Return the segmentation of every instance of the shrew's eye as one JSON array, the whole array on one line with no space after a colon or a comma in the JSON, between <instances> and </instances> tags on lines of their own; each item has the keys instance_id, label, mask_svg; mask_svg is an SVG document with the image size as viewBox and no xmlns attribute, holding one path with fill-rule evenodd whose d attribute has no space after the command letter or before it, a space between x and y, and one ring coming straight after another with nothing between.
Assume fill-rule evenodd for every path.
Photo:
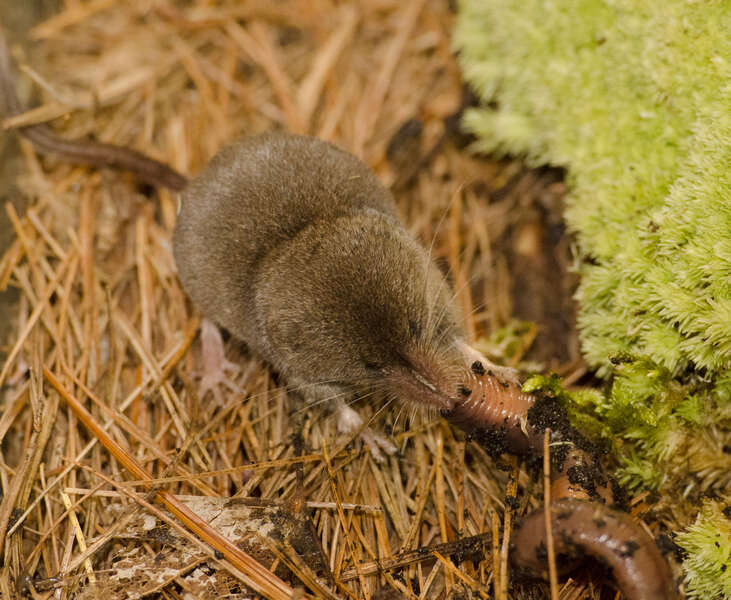
<instances>
[{"instance_id":1,"label":"shrew's eye","mask_svg":"<svg viewBox=\"0 0 731 600\"><path fill-rule=\"evenodd\" d=\"M380 371L383 367L382 363L371 361L365 361L365 366L367 370L372 371Z\"/></svg>"},{"instance_id":2,"label":"shrew's eye","mask_svg":"<svg viewBox=\"0 0 731 600\"><path fill-rule=\"evenodd\" d=\"M415 320L411 319L408 321L410 335L413 337L417 337L420 335L421 331L421 327Z\"/></svg>"}]
</instances>

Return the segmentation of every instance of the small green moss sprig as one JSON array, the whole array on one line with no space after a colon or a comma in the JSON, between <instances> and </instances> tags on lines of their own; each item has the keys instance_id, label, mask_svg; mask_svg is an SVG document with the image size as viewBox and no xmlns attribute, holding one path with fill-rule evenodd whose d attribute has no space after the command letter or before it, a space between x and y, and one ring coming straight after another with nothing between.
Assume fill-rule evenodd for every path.
<instances>
[{"instance_id":1,"label":"small green moss sprig","mask_svg":"<svg viewBox=\"0 0 731 600\"><path fill-rule=\"evenodd\" d=\"M687 554L683 562L688 600L719 600L731 598L731 505L724 506L719 502L707 500L704 504L694 523L677 535L675 541Z\"/></svg>"}]
</instances>

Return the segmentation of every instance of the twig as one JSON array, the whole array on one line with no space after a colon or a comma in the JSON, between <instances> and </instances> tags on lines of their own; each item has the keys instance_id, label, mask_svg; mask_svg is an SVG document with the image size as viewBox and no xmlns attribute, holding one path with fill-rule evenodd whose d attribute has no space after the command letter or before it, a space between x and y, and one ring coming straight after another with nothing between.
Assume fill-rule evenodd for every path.
<instances>
[{"instance_id":1,"label":"twig","mask_svg":"<svg viewBox=\"0 0 731 600\"><path fill-rule=\"evenodd\" d=\"M510 503L506 503L506 507L504 515L504 523L502 544L501 551L500 578L501 582L499 600L508 600L507 592L509 583L508 564L508 553L512 521L512 517L513 509ZM511 455L510 460L513 465L512 474L507 486L507 498L515 498L517 495L519 470L517 458Z\"/></svg>"},{"instance_id":2,"label":"twig","mask_svg":"<svg viewBox=\"0 0 731 600\"><path fill-rule=\"evenodd\" d=\"M555 552L552 533L552 526L550 504L551 500L550 464L550 448L549 443L550 433L550 429L546 428L544 433L543 456L544 496L545 520L546 524L547 546L549 573L549 577L552 600L558 600L558 586L556 565L555 558Z\"/></svg>"},{"instance_id":3,"label":"twig","mask_svg":"<svg viewBox=\"0 0 731 600\"><path fill-rule=\"evenodd\" d=\"M496 511L491 511L492 534L492 548L493 570L493 588L494 596L498 599L501 588L500 567L500 546L499 523L499 518Z\"/></svg>"},{"instance_id":4,"label":"twig","mask_svg":"<svg viewBox=\"0 0 731 600\"><path fill-rule=\"evenodd\" d=\"M421 547L416 549L400 553L390 558L360 564L358 568L363 576L403 567L428 560L436 552L442 555L473 553L479 556L487 556L493 539L492 534L488 532L450 542ZM342 572L341 581L347 581L359 576L355 568Z\"/></svg>"}]
</instances>

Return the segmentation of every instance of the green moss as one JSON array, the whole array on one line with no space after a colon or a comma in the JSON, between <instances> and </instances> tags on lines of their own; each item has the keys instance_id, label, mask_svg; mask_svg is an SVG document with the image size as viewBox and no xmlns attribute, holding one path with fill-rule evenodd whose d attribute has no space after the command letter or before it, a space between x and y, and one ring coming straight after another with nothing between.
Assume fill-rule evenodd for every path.
<instances>
[{"instance_id":1,"label":"green moss","mask_svg":"<svg viewBox=\"0 0 731 600\"><path fill-rule=\"evenodd\" d=\"M724 450L724 436L706 435L712 431L727 431L731 423L731 407L717 388L697 376L682 384L672 378L668 370L647 359L624 355L614 358L612 384L605 391L595 389L565 390L556 376L535 375L525 382L523 390L527 392L545 391L568 407L572 422L581 430L610 444L619 465L616 473L621 483L633 491L648 488L670 493L686 487L686 493L713 490L717 493L726 493L727 478L718 475L731 470L731 459Z\"/></svg>"},{"instance_id":2,"label":"green moss","mask_svg":"<svg viewBox=\"0 0 731 600\"><path fill-rule=\"evenodd\" d=\"M689 599L718 600L731 598L731 519L724 515L720 503L707 501L694 523L676 537L676 543L688 553L683 563Z\"/></svg>"},{"instance_id":3,"label":"green moss","mask_svg":"<svg viewBox=\"0 0 731 600\"><path fill-rule=\"evenodd\" d=\"M577 235L582 258L579 320L586 358L607 372L611 355L625 350L647 355L676 374L690 366L718 374L731 370L731 146L731 5L727 2L698 3L684 0L616 1L464 0L461 5L456 37L465 77L495 109L477 109L466 114L465 125L479 136L480 150L523 155L532 163L566 166L572 191L567 202L566 220Z\"/></svg>"},{"instance_id":4,"label":"green moss","mask_svg":"<svg viewBox=\"0 0 731 600\"><path fill-rule=\"evenodd\" d=\"M731 423L731 63L731 2L600 0L461 0L455 39L465 77L479 93L485 106L467 113L463 124L478 136L478 150L523 156L531 164L550 164L565 167L569 186L566 220L577 241L580 276L578 321L585 358L612 382L605 390L565 394L554 379L533 380L531 386L545 386L569 404L576 425L611 442L620 465L620 479L631 488L654 487L680 507L685 498L697 498L706 492L728 496L731 485L731 456L727 453ZM691 598L731 597L729 574L720 568L729 562L728 523L709 507L680 538L689 555L684 564ZM726 533L720 548L714 544L721 526Z\"/></svg>"}]
</instances>

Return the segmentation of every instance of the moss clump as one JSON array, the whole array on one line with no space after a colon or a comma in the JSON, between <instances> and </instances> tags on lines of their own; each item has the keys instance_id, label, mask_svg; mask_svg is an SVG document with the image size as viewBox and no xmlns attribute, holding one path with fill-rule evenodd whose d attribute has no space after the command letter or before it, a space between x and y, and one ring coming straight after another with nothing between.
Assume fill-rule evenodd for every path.
<instances>
[{"instance_id":1,"label":"moss clump","mask_svg":"<svg viewBox=\"0 0 731 600\"><path fill-rule=\"evenodd\" d=\"M643 353L676 374L690 366L716 375L731 370L731 87L731 5L727 2L701 3L678 0L631 1L558 0L549 4L540 0L462 0L456 36L464 74L491 107L468 112L464 124L478 135L480 149L524 155L532 162L567 167L572 191L567 201L567 221L577 236L582 260L579 321L586 358L607 371L608 357L619 352Z\"/></svg>"},{"instance_id":2,"label":"moss clump","mask_svg":"<svg viewBox=\"0 0 731 600\"><path fill-rule=\"evenodd\" d=\"M686 582L689 590L687 596L691 600L695 599L706 600L718 600L731 598L731 514L725 514L719 502L707 501L694 523L676 537L676 543L688 553L683 563L686 574Z\"/></svg>"},{"instance_id":3,"label":"moss clump","mask_svg":"<svg viewBox=\"0 0 731 600\"><path fill-rule=\"evenodd\" d=\"M731 75L731 3L682 0L553 0L462 0L455 38L466 79L476 88L485 105L465 115L465 125L478 136L478 149L523 156L532 164L550 164L565 167L570 186L565 219L577 238L580 275L578 321L585 358L605 376L614 375L607 392L591 391L569 395L577 425L611 440L621 465L619 475L629 487L653 487L679 503L707 492L729 496L731 456L728 452L731 422ZM689 595L701 598L729 597L728 578L713 561L721 555L711 534L719 522L704 512L684 540L689 554L685 564ZM533 385L558 385L547 380Z\"/></svg>"},{"instance_id":4,"label":"moss clump","mask_svg":"<svg viewBox=\"0 0 731 600\"><path fill-rule=\"evenodd\" d=\"M523 389L527 392L546 390L568 407L572 421L579 429L612 445L612 451L619 463L616 474L621 483L632 490L650 488L675 497L696 498L704 494L727 494L731 481L731 457L724 446L728 441L727 433L731 427L731 403L727 398L731 385L731 379L712 384L697 377L690 377L684 384L674 380L668 370L649 360L625 356L614 358L612 385L605 391L590 389L565 391L556 377L539 375L527 380Z\"/></svg>"}]
</instances>

